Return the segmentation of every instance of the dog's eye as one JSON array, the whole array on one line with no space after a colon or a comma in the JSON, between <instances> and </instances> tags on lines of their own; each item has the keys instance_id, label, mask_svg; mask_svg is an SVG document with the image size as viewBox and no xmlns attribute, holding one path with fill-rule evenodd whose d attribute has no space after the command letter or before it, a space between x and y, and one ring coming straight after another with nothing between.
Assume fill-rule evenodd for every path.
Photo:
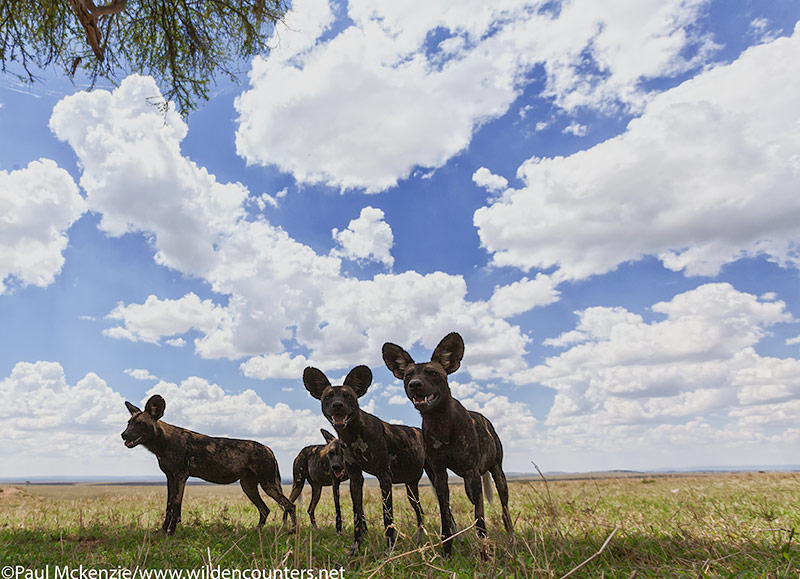
<instances>
[{"instance_id":1,"label":"dog's eye","mask_svg":"<svg viewBox=\"0 0 800 579\"><path fill-rule=\"evenodd\" d=\"M424 373L430 375L435 375L439 373L434 369L429 367L428 367L427 366L424 370Z\"/></svg>"}]
</instances>

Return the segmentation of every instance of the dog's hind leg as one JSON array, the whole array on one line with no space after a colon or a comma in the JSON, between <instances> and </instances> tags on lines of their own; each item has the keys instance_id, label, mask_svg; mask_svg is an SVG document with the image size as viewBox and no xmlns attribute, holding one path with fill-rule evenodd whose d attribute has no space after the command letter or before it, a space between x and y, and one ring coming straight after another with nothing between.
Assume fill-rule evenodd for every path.
<instances>
[{"instance_id":1,"label":"dog's hind leg","mask_svg":"<svg viewBox=\"0 0 800 579\"><path fill-rule=\"evenodd\" d=\"M513 534L513 523L508 508L508 497L509 497L507 480L500 464L495 464L490 470L492 477L494 480L498 495L501 503L503 514L503 522L506 530L509 534Z\"/></svg>"},{"instance_id":2,"label":"dog's hind leg","mask_svg":"<svg viewBox=\"0 0 800 579\"><path fill-rule=\"evenodd\" d=\"M276 475L277 480L273 481L265 480L260 481L261 486L265 493L278 503L283 509L286 514L287 511L291 519L292 529L293 533L297 529L296 512L295 506L283 493L279 481L279 475Z\"/></svg>"},{"instance_id":3,"label":"dog's hind leg","mask_svg":"<svg viewBox=\"0 0 800 579\"><path fill-rule=\"evenodd\" d=\"M483 539L486 535L486 530L483 499L482 484L481 477L476 469L465 475L464 480L465 489L469 499L474 504L474 518L478 536Z\"/></svg>"},{"instance_id":4,"label":"dog's hind leg","mask_svg":"<svg viewBox=\"0 0 800 579\"><path fill-rule=\"evenodd\" d=\"M263 526L268 516L270 511L258 492L258 482L255 475L251 472L247 472L240 478L240 486L246 495L256 507L259 513L259 527Z\"/></svg>"},{"instance_id":5,"label":"dog's hind leg","mask_svg":"<svg viewBox=\"0 0 800 579\"><path fill-rule=\"evenodd\" d=\"M421 543L424 537L423 528L423 523L424 515L419 497L418 482L414 482L412 483L406 483L406 490L409 501L410 504L415 513L417 521L417 543Z\"/></svg>"}]
</instances>

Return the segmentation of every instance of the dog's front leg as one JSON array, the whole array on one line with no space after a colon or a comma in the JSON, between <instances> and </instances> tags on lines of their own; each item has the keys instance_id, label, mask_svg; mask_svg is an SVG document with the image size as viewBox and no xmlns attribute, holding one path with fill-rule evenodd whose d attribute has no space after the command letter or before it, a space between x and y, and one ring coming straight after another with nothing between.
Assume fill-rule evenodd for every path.
<instances>
[{"instance_id":1,"label":"dog's front leg","mask_svg":"<svg viewBox=\"0 0 800 579\"><path fill-rule=\"evenodd\" d=\"M350 556L357 556L363 537L364 525L363 498L363 476L360 470L349 471L350 481L350 490L354 519L354 538L350 552Z\"/></svg>"},{"instance_id":2,"label":"dog's front leg","mask_svg":"<svg viewBox=\"0 0 800 579\"><path fill-rule=\"evenodd\" d=\"M342 531L342 519L340 503L340 482L338 478L334 478L332 489L333 496L335 509L335 517L336 533L341 535Z\"/></svg>"},{"instance_id":3,"label":"dog's front leg","mask_svg":"<svg viewBox=\"0 0 800 579\"><path fill-rule=\"evenodd\" d=\"M392 484L392 478L390 474L386 474L379 479L382 497L383 509L383 517L387 549L392 549L396 541L397 531L393 524Z\"/></svg>"},{"instance_id":4,"label":"dog's front leg","mask_svg":"<svg viewBox=\"0 0 800 579\"><path fill-rule=\"evenodd\" d=\"M170 471L164 471L167 478L167 498L164 522L162 525L162 531L169 534L169 530L173 519L173 506L176 486L175 485L175 475ZM174 533L174 526L173 531Z\"/></svg>"},{"instance_id":5,"label":"dog's front leg","mask_svg":"<svg viewBox=\"0 0 800 579\"><path fill-rule=\"evenodd\" d=\"M181 521L182 501L186 482L189 476L176 473L174 483L174 492L172 510L172 518L169 525L168 534L174 534L177 526Z\"/></svg>"},{"instance_id":6,"label":"dog's front leg","mask_svg":"<svg viewBox=\"0 0 800 579\"><path fill-rule=\"evenodd\" d=\"M443 557L450 557L452 548L452 536L454 532L454 521L450 510L449 499L448 477L446 467L433 470L428 474L433 474L433 478L432 482L435 489L439 505L441 520L441 537L443 541Z\"/></svg>"}]
</instances>

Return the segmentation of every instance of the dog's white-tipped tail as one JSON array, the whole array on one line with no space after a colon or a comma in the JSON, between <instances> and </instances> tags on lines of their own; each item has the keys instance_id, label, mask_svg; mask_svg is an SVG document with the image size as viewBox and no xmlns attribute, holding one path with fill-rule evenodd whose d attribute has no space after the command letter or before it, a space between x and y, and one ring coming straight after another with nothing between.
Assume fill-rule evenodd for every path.
<instances>
[{"instance_id":1,"label":"dog's white-tipped tail","mask_svg":"<svg viewBox=\"0 0 800 579\"><path fill-rule=\"evenodd\" d=\"M482 476L484 496L489 503L493 502L494 495L492 485L492 481L490 473L488 471Z\"/></svg>"}]
</instances>

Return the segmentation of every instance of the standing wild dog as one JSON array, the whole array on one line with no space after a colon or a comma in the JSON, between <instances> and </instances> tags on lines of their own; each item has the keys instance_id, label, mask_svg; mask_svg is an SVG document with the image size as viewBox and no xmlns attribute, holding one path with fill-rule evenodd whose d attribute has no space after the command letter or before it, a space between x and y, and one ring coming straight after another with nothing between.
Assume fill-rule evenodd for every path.
<instances>
[{"instance_id":1,"label":"standing wild dog","mask_svg":"<svg viewBox=\"0 0 800 579\"><path fill-rule=\"evenodd\" d=\"M432 478L440 508L444 555L449 556L453 542L449 539L455 531L449 505L448 468L463 478L468 497L474 506L474 514L478 535L484 538L486 534L481 477L488 472L492 475L501 501L504 526L509 533L513 533L513 525L508 509L508 486L502 467L503 452L501 442L490 421L478 412L467 411L458 400L452 397L446 376L458 370L464 351L464 344L460 335L454 332L446 336L435 349L430 362L417 364L403 348L391 343L384 344L382 351L384 361L394 376L403 381L407 396L422 415L422 430L427 460L433 473Z\"/></svg>"},{"instance_id":2,"label":"standing wild dog","mask_svg":"<svg viewBox=\"0 0 800 579\"><path fill-rule=\"evenodd\" d=\"M346 469L350 478L350 488L354 517L354 541L349 554L357 555L365 529L365 522L363 510L363 471L375 476L379 481L383 502L383 515L387 548L392 548L396 540L397 532L393 524L392 483L405 483L408 499L416 515L418 528L418 541L422 535L423 512L419 500L418 484L425 465L425 456L420 429L407 426L389 424L360 409L358 399L366 393L372 381L372 373L367 366L358 366L350 371L341 386L332 386L326 376L318 369L307 366L302 377L306 388L313 397L320 400L323 414L334 427L341 442Z\"/></svg>"},{"instance_id":3,"label":"standing wild dog","mask_svg":"<svg viewBox=\"0 0 800 579\"><path fill-rule=\"evenodd\" d=\"M320 430L327 444L304 446L295 459L293 465L293 484L289 499L293 504L302 492L306 479L312 488L312 497L307 511L312 525L316 528L315 510L324 486L332 486L336 517L335 521L337 534L342 533L342 521L340 505L340 483L348 478L345 471L344 460L340 440L324 429ZM284 512L284 522L287 516Z\"/></svg>"},{"instance_id":4,"label":"standing wild dog","mask_svg":"<svg viewBox=\"0 0 800 579\"><path fill-rule=\"evenodd\" d=\"M165 409L165 400L159 395L154 395L146 402L144 412L129 402L124 402L131 415L127 427L121 435L127 447L132 448L140 444L156 455L161 470L166 474L168 490L166 513L162 528L167 534L173 534L181 518L181 509L186 480L191 475L217 484L228 484L239 480L243 491L259 511L259 527L263 525L270 511L260 496L258 490L259 483L268 495L278 502L285 512L291 515L293 528L296 527L295 507L282 492L278 465L272 451L256 441L210 437L160 421Z\"/></svg>"}]
</instances>

